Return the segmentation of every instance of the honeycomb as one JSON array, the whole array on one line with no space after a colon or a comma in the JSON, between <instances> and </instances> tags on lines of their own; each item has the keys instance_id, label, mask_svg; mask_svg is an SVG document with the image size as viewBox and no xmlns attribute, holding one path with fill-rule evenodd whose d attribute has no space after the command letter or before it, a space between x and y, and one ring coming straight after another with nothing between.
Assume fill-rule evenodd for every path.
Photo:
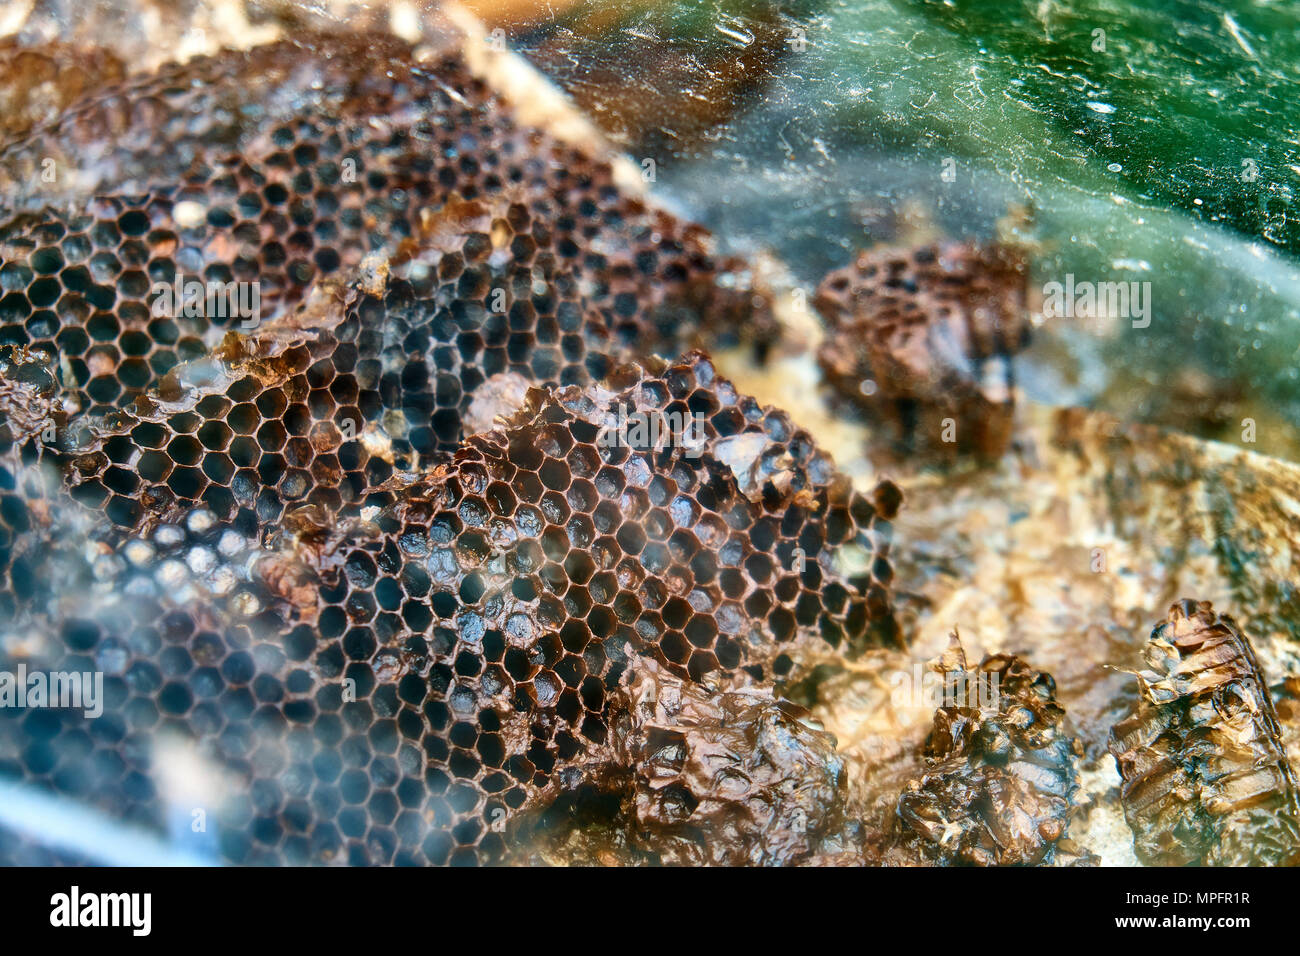
<instances>
[{"instance_id":1,"label":"honeycomb","mask_svg":"<svg viewBox=\"0 0 1300 956\"><path fill-rule=\"evenodd\" d=\"M510 421L464 440L452 458L420 472L395 473L379 485L390 503L314 524L326 506L281 523L194 505L85 559L87 588L38 640L32 656L54 671L103 671L107 710L86 729L79 713L0 710L19 725L0 737L0 768L156 828L167 816L158 753L171 740L187 740L235 786L211 813L221 855L233 863L469 863L501 860L514 822L626 767L629 750L610 741L610 722L628 713L619 682L648 661L683 680L741 688L790 678L801 644L826 642L846 650L897 637L889 604L888 528L900 495L886 482L864 499L785 415L737 394L701 352L675 362L616 366L601 384L532 390ZM695 444L613 442L604 430L624 416L679 408L703 415Z\"/></svg>"},{"instance_id":2,"label":"honeycomb","mask_svg":"<svg viewBox=\"0 0 1300 956\"><path fill-rule=\"evenodd\" d=\"M553 808L608 779L632 779L642 758L610 736L633 712L627 689L643 667L711 702L719 694L766 694L767 733L800 733L771 689L799 673L801 648L829 645L847 652L900 639L891 608L890 524L902 497L887 481L862 496L787 416L737 393L693 345L730 342L764 324L768 306L742 263L714 255L708 234L618 189L610 165L514 121L508 108L446 52L419 63L397 40L313 36L199 60L96 91L2 148L12 207L0 241L0 668L103 674L102 716L87 721L76 709L0 708L0 773L229 863L454 864L496 862ZM825 846L782 847L773 820L752 824L760 859L804 859ZM700 827L642 852L669 861L709 838ZM257 283L258 308L241 310L229 284ZM178 276L203 288L157 306ZM4 853L47 861L50 853L14 840ZM806 745L838 766L825 734ZM628 418L667 426L638 437Z\"/></svg>"},{"instance_id":3,"label":"honeycomb","mask_svg":"<svg viewBox=\"0 0 1300 956\"><path fill-rule=\"evenodd\" d=\"M1010 441L1014 412L1012 356L1028 344L1030 328L1026 308L1027 264L1019 253L1006 246L950 242L914 248L884 248L861 252L852 265L830 272L819 285L813 302L829 326L817 358L828 383L842 399L890 427L898 444L906 451L972 453L985 458L998 458Z\"/></svg>"},{"instance_id":4,"label":"honeycomb","mask_svg":"<svg viewBox=\"0 0 1300 956\"><path fill-rule=\"evenodd\" d=\"M415 48L386 34L298 32L293 38L135 73L126 53L0 40L0 786L132 831L148 847L232 864L445 865L550 862L737 865L1094 863L1067 835L1080 789L1078 751L1051 676L1008 654L969 667L958 642L941 663L947 687L996 692L993 704L945 703L920 754L906 742L854 780L849 750L787 695L815 707L835 666L864 682L905 643L893 612L892 524L903 496L890 481L858 491L804 429L726 382L703 349L772 343L778 333L761 280L744 260L720 254L708 232L654 205L604 153L523 124L448 41ZM1028 342L1024 262L1009 248L954 243L867 252L823 281L815 300L829 327L818 361L829 385L875 420L903 453L1001 455L1012 435L1014 354ZM1300 808L1268 690L1244 634L1208 606L1182 602L1152 636L1139 709L1112 737L1137 852L1147 862L1296 862ZM15 670L101 677L94 720L80 707L12 706ZM0 827L0 863L95 865L97 848L48 845L29 829ZM705 51L715 87L729 93L790 38L765 34L741 58ZM654 95L599 116L629 140L655 144ZM720 116L689 103L682 128L698 139ZM668 65L689 74L696 54Z\"/></svg>"},{"instance_id":5,"label":"honeycomb","mask_svg":"<svg viewBox=\"0 0 1300 956\"><path fill-rule=\"evenodd\" d=\"M455 57L447 55L427 70L414 60L409 45L379 32L350 35L305 32L293 38L242 51L229 51L164 65L155 72L110 82L77 98L49 120L0 143L1 176L7 204L34 210L62 199L80 200L109 191L135 196L158 186L176 186L196 167L221 159L235 164L242 155L270 157L280 150L281 128L304 120L337 120L342 144L349 146L366 138L360 127L368 116L377 122L376 131L401 141L419 130L454 129L467 121L488 121L493 99L482 83L469 76ZM429 126L419 126L415 112L427 109ZM97 54L78 49L83 63Z\"/></svg>"},{"instance_id":6,"label":"honeycomb","mask_svg":"<svg viewBox=\"0 0 1300 956\"><path fill-rule=\"evenodd\" d=\"M58 355L69 367L65 404L93 413L126 406L181 362L203 356L225 326L246 327L284 315L316 280L355 272L367 254L391 255L438 238L485 207L496 211L485 249L479 236L451 256L464 260L466 288L503 255L514 263L487 305L510 316L511 330L527 334L530 311L548 328L574 334L579 320L566 311L547 321L554 299L603 314L611 335L626 345L648 329L664 340L707 325L722 338L734 337L741 319L767 313L742 263L713 256L707 234L616 190L612 168L535 130L515 126L506 110L453 56L421 67L391 38L308 37L244 53L204 59L90 98L50 126L0 150L16 171L12 192L19 206L63 197L69 181L79 189L112 182L113 194L16 217L0 231L0 342ZM218 290L202 309L176 295L159 307L160 294L179 278ZM230 295L238 283L257 283L257 315L236 315ZM273 108L234 111L233 129L217 119L271 91ZM54 185L38 190L45 162L54 162ZM261 120L245 129L235 121L249 114ZM68 156L77 156L89 172L72 170ZM160 153L153 146L162 137L175 147Z\"/></svg>"},{"instance_id":7,"label":"honeycomb","mask_svg":"<svg viewBox=\"0 0 1300 956\"><path fill-rule=\"evenodd\" d=\"M1121 797L1139 859L1149 865L1295 865L1300 858L1300 810L1294 773L1288 761L1269 688L1248 639L1230 616L1215 613L1210 603L1184 599L1171 606L1165 620L1154 626L1144 652L1148 668L1138 673L1140 699L1135 712L1112 728L1110 747L1122 778Z\"/></svg>"},{"instance_id":8,"label":"honeycomb","mask_svg":"<svg viewBox=\"0 0 1300 956\"><path fill-rule=\"evenodd\" d=\"M422 67L393 39L310 36L248 52L201 59L89 97L37 132L4 147L14 163L46 153L96 156L96 180L138 184L141 195L96 197L69 214L60 207L15 216L0 234L0 341L53 364L60 387L41 441L20 443L24 462L48 461L65 474L76 498L123 528L201 500L223 517L267 522L303 502L335 510L392 470L457 447L463 417L483 380L510 373L525 383L583 384L603 374L614 355L630 349L677 354L707 326L716 342L767 309L735 262L714 258L707 234L616 190L610 166L512 121L509 111L451 55ZM386 303L361 302L336 335L285 327L304 292L393 257L410 258L410 285L387 289ZM237 315L223 292L233 283L257 283L259 314ZM157 300L178 278L219 290L213 298ZM403 340L375 331L385 316L402 322ZM207 379L215 356L228 383L221 389ZM171 152L153 149L160 130L176 140ZM260 99L277 90L268 108L236 109ZM222 344L228 331L241 332L243 345ZM377 441L391 461L370 454ZM169 164L192 157L184 172ZM13 444L0 429L0 451Z\"/></svg>"},{"instance_id":9,"label":"honeycomb","mask_svg":"<svg viewBox=\"0 0 1300 956\"><path fill-rule=\"evenodd\" d=\"M245 331L229 330L221 342L207 351L198 335L189 340L196 355L162 371L167 363L133 376L134 361L96 345L89 356L102 373L48 401L42 441L21 444L26 459L55 461L65 472L72 497L125 529L202 501L221 517L267 524L279 521L288 509L311 506L333 515L400 468L419 467L458 447L483 386L507 381L584 385L606 374L615 358L635 346L674 355L690 339L692 322L659 324L622 303L641 300L638 280L618 275L584 276L582 266L567 268L538 246L536 220L522 204L501 205L497 219L481 204L463 203L405 268L408 277L335 294L326 291L308 307ZM17 345L23 356L53 359L41 344L63 345L59 359L82 382L78 354L65 346L81 329L73 325L43 343ZM162 373L131 400L122 380L144 387L155 370ZM138 338L156 349L154 327ZM690 268L668 256L664 270ZM120 403L120 410L93 402Z\"/></svg>"}]
</instances>

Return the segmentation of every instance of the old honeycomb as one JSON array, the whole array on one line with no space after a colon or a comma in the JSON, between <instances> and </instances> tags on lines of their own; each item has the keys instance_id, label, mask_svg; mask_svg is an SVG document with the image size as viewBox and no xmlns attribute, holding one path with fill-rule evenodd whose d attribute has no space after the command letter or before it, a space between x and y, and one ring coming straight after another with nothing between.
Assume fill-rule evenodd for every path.
<instances>
[{"instance_id":1,"label":"old honeycomb","mask_svg":"<svg viewBox=\"0 0 1300 956\"><path fill-rule=\"evenodd\" d=\"M854 493L788 418L735 394L699 353L650 374L641 366L620 366L600 385L530 392L524 407L498 429L468 438L451 459L419 473L395 474L380 485L388 504L369 515L342 510L322 525L332 503L305 510L282 524L251 515L224 520L205 504L174 511L90 562L83 574L100 601L92 618L35 612L32 619L59 625L40 634L37 656L55 670L100 669L107 673L111 711L97 721L84 758L67 765L64 718L37 711L23 721L7 756L26 776L158 824L157 792L149 775L148 740L178 734L245 781L219 818L223 854L233 861L462 862L497 859L514 813L544 806L617 762L609 747L609 699L621 676L645 658L695 681L719 673L738 686L788 676L800 641L840 645L896 639L889 611L888 521L899 501L892 486L881 485L871 502ZM608 446L598 439L620 407L665 410L678 403L706 414L702 449Z\"/></svg>"},{"instance_id":2,"label":"old honeycomb","mask_svg":"<svg viewBox=\"0 0 1300 956\"><path fill-rule=\"evenodd\" d=\"M823 277L813 301L827 323L827 336L817 355L828 385L848 404L862 409L892 432L896 442L908 452L961 451L996 460L1010 442L1014 410L1014 378L1011 357L1028 343L1030 328L1026 308L1027 264L1022 254L1007 245L944 241L915 248L884 247L860 252L854 262Z\"/></svg>"},{"instance_id":3,"label":"old honeycomb","mask_svg":"<svg viewBox=\"0 0 1300 956\"><path fill-rule=\"evenodd\" d=\"M886 481L864 497L789 417L738 393L694 347L767 328L767 303L742 263L714 255L710 236L616 187L610 165L512 120L509 109L447 53L423 63L390 38L308 36L247 52L203 58L82 96L55 119L0 146L11 207L0 235L0 667L103 673L104 713L92 721L68 710L0 709L0 773L233 863L491 863L551 805L652 758L609 733L631 706L625 689L643 665L711 694L762 691L798 675L800 648L817 644L846 652L900 640L891 604L890 525L902 495ZM691 432L629 439L626 418L691 423ZM192 279L203 288L160 309L159 294ZM38 852L17 839L2 843L7 860ZM671 860L686 852L680 836L651 854ZM711 835L707 820L689 832L700 847ZM814 851L771 851L774 862Z\"/></svg>"}]
</instances>

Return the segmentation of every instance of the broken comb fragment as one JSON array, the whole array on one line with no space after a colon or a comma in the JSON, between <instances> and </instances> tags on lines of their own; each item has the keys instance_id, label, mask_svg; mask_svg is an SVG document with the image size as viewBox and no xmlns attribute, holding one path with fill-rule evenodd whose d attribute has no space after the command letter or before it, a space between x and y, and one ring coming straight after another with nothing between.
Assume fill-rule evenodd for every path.
<instances>
[{"instance_id":1,"label":"broken comb fragment","mask_svg":"<svg viewBox=\"0 0 1300 956\"><path fill-rule=\"evenodd\" d=\"M908 450L949 450L996 458L1006 449L1012 430L1014 381L1011 357L1028 343L1029 327L1025 298L1027 267L1021 255L1006 246L947 243L911 249L888 248L861 252L854 264L829 273L819 285L814 302L828 324L827 335L817 357L829 384L847 400L890 428L899 445Z\"/></svg>"},{"instance_id":2,"label":"broken comb fragment","mask_svg":"<svg viewBox=\"0 0 1300 956\"><path fill-rule=\"evenodd\" d=\"M1230 616L1215 613L1210 603L1184 599L1171 606L1166 619L1153 628L1144 653L1148 669L1138 673L1141 700L1133 714L1113 727L1110 745L1122 779L1121 798L1138 857L1147 865L1293 865L1300 860L1300 810L1294 773L1287 759L1269 690L1249 641Z\"/></svg>"},{"instance_id":3,"label":"broken comb fragment","mask_svg":"<svg viewBox=\"0 0 1300 956\"><path fill-rule=\"evenodd\" d=\"M1078 783L1076 742L1064 727L1065 712L1055 699L1055 682L1049 673L1034 670L1019 657L1003 654L986 657L980 665L969 669L956 634L940 665L944 683L944 705L937 710L925 749L925 774L909 783L897 801L892 847L886 852L885 862L975 865L1027 865L1062 861L1077 852L1066 836ZM1086 852L1070 862L1093 862Z\"/></svg>"}]
</instances>

